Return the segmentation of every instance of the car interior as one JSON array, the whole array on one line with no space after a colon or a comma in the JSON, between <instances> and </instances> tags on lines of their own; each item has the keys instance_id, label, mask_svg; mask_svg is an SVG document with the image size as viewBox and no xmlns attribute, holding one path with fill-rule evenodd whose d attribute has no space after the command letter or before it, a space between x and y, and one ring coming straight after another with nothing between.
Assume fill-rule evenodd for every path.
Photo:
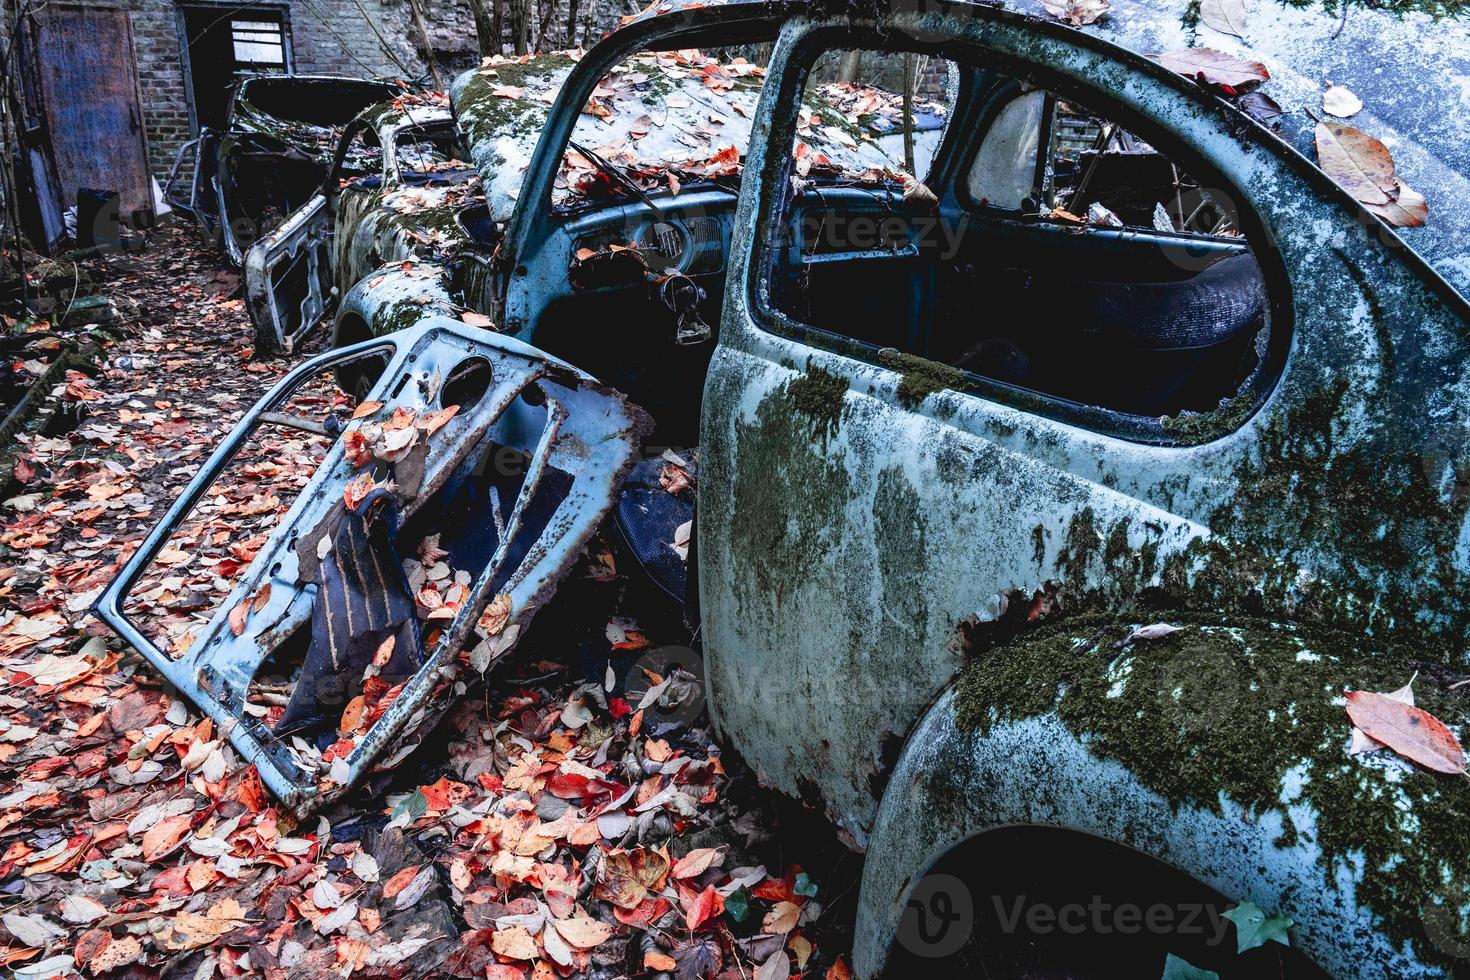
<instances>
[{"instance_id":1,"label":"car interior","mask_svg":"<svg viewBox=\"0 0 1470 980\"><path fill-rule=\"evenodd\" d=\"M945 132L932 173L954 175L931 189L937 200L908 194L896 173L854 176L804 167L783 204L788 237L769 253L771 294L776 311L798 324L870 347L913 354L1062 401L1150 418L1213 410L1236 393L1260 363L1268 305L1263 278L1225 193L1207 187L1159 150L1100 113L1003 75L920 55L916 78L921 97L948 105L958 88L969 94L959 110L963 131ZM668 191L632 192L566 218L567 283L551 288L534 324L533 343L594 369L656 415L662 444L689 445L697 438L697 406L712 343L676 344L679 310L661 285L672 274L692 282L695 311L706 324L717 325L736 196L732 180ZM903 86L901 53L862 51L864 82L893 91ZM808 85L826 81L846 52L831 51L813 65Z\"/></svg>"},{"instance_id":2,"label":"car interior","mask_svg":"<svg viewBox=\"0 0 1470 980\"><path fill-rule=\"evenodd\" d=\"M855 176L803 164L799 133L783 212L787 238L768 249L770 294L775 311L804 328L811 343L829 334L877 354L887 349L912 354L1056 400L1149 419L1217 409L1250 379L1264 352L1267 300L1263 277L1225 193L1205 185L1143 139L1094 110L1002 74L930 57L864 50L860 56L863 83L899 92L907 72L916 95L945 107L950 117L933 160L899 160L891 171ZM659 423L652 445L691 446L698 440L698 407L713 343L677 344L681 308L665 285L675 279L692 285L683 298L707 324L718 324L736 197L733 180L685 186L679 194L626 188L600 208L578 210L561 224L569 264L566 283L550 286L530 337L537 346L589 368L647 408ZM812 66L807 85L826 83L849 52L830 51ZM903 164L935 181L928 194L907 192ZM670 541L673 526L636 532L641 537Z\"/></svg>"}]
</instances>

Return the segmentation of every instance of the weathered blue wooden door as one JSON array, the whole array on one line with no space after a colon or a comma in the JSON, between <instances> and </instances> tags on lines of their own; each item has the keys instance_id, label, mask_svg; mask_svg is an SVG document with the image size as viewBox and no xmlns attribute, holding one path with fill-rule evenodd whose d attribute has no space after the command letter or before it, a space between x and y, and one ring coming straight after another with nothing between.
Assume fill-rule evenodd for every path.
<instances>
[{"instance_id":1,"label":"weathered blue wooden door","mask_svg":"<svg viewBox=\"0 0 1470 980\"><path fill-rule=\"evenodd\" d=\"M127 10L104 7L84 7L50 4L36 17L36 61L64 205L75 204L78 187L120 194L120 213L125 220L139 212L151 216L153 206L130 20Z\"/></svg>"}]
</instances>

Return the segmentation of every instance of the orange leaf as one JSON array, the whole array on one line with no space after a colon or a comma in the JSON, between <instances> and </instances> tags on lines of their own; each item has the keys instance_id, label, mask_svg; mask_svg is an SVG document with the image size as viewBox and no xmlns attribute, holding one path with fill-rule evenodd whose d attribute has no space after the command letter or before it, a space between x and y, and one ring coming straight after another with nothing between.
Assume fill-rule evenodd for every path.
<instances>
[{"instance_id":1,"label":"orange leaf","mask_svg":"<svg viewBox=\"0 0 1470 980\"><path fill-rule=\"evenodd\" d=\"M228 618L228 623L232 634L237 637L243 634L250 609L250 600L244 600L231 609Z\"/></svg>"},{"instance_id":2,"label":"orange leaf","mask_svg":"<svg viewBox=\"0 0 1470 980\"><path fill-rule=\"evenodd\" d=\"M388 899L393 898L407 887L417 874L420 865L413 865L405 868L396 873L383 886L383 898Z\"/></svg>"},{"instance_id":3,"label":"orange leaf","mask_svg":"<svg viewBox=\"0 0 1470 980\"><path fill-rule=\"evenodd\" d=\"M644 953L643 965L646 970L665 972L671 972L675 970L677 965L673 958L657 950L650 950Z\"/></svg>"},{"instance_id":4,"label":"orange leaf","mask_svg":"<svg viewBox=\"0 0 1470 980\"><path fill-rule=\"evenodd\" d=\"M1465 770L1463 751L1454 733L1439 720L1421 709L1376 692L1353 691L1347 693L1347 713L1354 724L1370 737L1384 744L1400 755L1434 771L1446 773L1459 773Z\"/></svg>"},{"instance_id":5,"label":"orange leaf","mask_svg":"<svg viewBox=\"0 0 1470 980\"><path fill-rule=\"evenodd\" d=\"M697 848L689 852L675 864L672 874L677 879L696 877L704 873L712 865L714 858L720 854L720 848Z\"/></svg>"},{"instance_id":6,"label":"orange leaf","mask_svg":"<svg viewBox=\"0 0 1470 980\"><path fill-rule=\"evenodd\" d=\"M852 973L845 960L842 956L839 956L828 969L825 975L825 980L852 980Z\"/></svg>"},{"instance_id":7,"label":"orange leaf","mask_svg":"<svg viewBox=\"0 0 1470 980\"><path fill-rule=\"evenodd\" d=\"M355 419L361 418L375 413L385 405L382 401L367 401L359 404L354 411L351 417Z\"/></svg>"},{"instance_id":8,"label":"orange leaf","mask_svg":"<svg viewBox=\"0 0 1470 980\"><path fill-rule=\"evenodd\" d=\"M143 859L154 863L175 849L190 828L191 814L179 814L161 820L144 834L142 842Z\"/></svg>"}]
</instances>

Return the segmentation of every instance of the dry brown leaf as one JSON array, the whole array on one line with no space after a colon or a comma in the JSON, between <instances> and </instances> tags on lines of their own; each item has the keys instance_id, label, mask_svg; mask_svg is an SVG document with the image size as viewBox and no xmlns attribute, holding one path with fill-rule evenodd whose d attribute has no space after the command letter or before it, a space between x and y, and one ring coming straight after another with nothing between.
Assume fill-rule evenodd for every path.
<instances>
[{"instance_id":1,"label":"dry brown leaf","mask_svg":"<svg viewBox=\"0 0 1470 980\"><path fill-rule=\"evenodd\" d=\"M479 618L477 626L487 636L496 636L503 630L512 612L512 603L509 594L503 592L496 595Z\"/></svg>"},{"instance_id":2,"label":"dry brown leaf","mask_svg":"<svg viewBox=\"0 0 1470 980\"><path fill-rule=\"evenodd\" d=\"M1400 180L1398 184L1398 197L1388 204L1364 204L1366 208L1395 227L1419 227L1425 225L1429 213L1426 199Z\"/></svg>"},{"instance_id":3,"label":"dry brown leaf","mask_svg":"<svg viewBox=\"0 0 1470 980\"><path fill-rule=\"evenodd\" d=\"M1042 0L1043 5L1049 14L1074 26L1084 26L1092 24L1112 9L1108 0Z\"/></svg>"},{"instance_id":4,"label":"dry brown leaf","mask_svg":"<svg viewBox=\"0 0 1470 980\"><path fill-rule=\"evenodd\" d=\"M1161 65L1186 77L1235 92L1242 91L1269 78L1269 72L1262 63L1247 60L1210 48L1200 47L1182 49L1155 55Z\"/></svg>"},{"instance_id":5,"label":"dry brown leaf","mask_svg":"<svg viewBox=\"0 0 1470 980\"><path fill-rule=\"evenodd\" d=\"M361 403L357 406L352 414L351 418L355 420L361 418L374 414L384 406L384 402L380 401L366 401Z\"/></svg>"},{"instance_id":6,"label":"dry brown leaf","mask_svg":"<svg viewBox=\"0 0 1470 980\"><path fill-rule=\"evenodd\" d=\"M612 926L584 915L566 919L551 919L552 925L566 942L577 949L591 949L606 941L612 934Z\"/></svg>"},{"instance_id":7,"label":"dry brown leaf","mask_svg":"<svg viewBox=\"0 0 1470 980\"><path fill-rule=\"evenodd\" d=\"M762 930L768 933L782 935L789 933L798 923L801 911L800 906L788 901L780 901L763 917Z\"/></svg>"},{"instance_id":8,"label":"dry brown leaf","mask_svg":"<svg viewBox=\"0 0 1470 980\"><path fill-rule=\"evenodd\" d=\"M495 953L506 958L518 960L534 960L538 958L540 951L533 937L522 926L513 926L503 929L497 929L491 938L491 946Z\"/></svg>"},{"instance_id":9,"label":"dry brown leaf","mask_svg":"<svg viewBox=\"0 0 1470 980\"><path fill-rule=\"evenodd\" d=\"M245 911L234 898L225 898L210 907L203 913L180 912L173 921L171 934L165 935L162 941L167 948L175 950L191 950L210 944L226 933L244 924Z\"/></svg>"},{"instance_id":10,"label":"dry brown leaf","mask_svg":"<svg viewBox=\"0 0 1470 980\"><path fill-rule=\"evenodd\" d=\"M1354 724L1371 738L1384 744L1398 754L1434 771L1453 774L1465 771L1463 752L1455 734L1438 719L1417 707L1377 692L1353 691L1347 694L1347 713Z\"/></svg>"},{"instance_id":11,"label":"dry brown leaf","mask_svg":"<svg viewBox=\"0 0 1470 980\"><path fill-rule=\"evenodd\" d=\"M1394 200L1399 190L1392 156L1382 142L1355 128L1332 120L1323 120L1316 126L1315 139L1320 168L1361 203L1384 205Z\"/></svg>"}]
</instances>

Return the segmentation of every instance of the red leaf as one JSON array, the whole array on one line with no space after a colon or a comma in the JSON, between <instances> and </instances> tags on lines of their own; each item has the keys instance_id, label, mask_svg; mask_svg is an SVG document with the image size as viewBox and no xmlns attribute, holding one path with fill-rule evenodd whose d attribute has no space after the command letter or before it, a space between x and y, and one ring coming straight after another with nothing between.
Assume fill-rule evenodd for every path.
<instances>
[{"instance_id":1,"label":"red leaf","mask_svg":"<svg viewBox=\"0 0 1470 980\"><path fill-rule=\"evenodd\" d=\"M382 894L384 899L391 899L404 890L417 874L420 866L414 865L402 869L391 877L384 885Z\"/></svg>"},{"instance_id":2,"label":"red leaf","mask_svg":"<svg viewBox=\"0 0 1470 980\"><path fill-rule=\"evenodd\" d=\"M697 929L706 921L722 913L724 906L724 899L711 885L685 904L685 917L687 927L692 931Z\"/></svg>"},{"instance_id":3,"label":"red leaf","mask_svg":"<svg viewBox=\"0 0 1470 980\"><path fill-rule=\"evenodd\" d=\"M1354 724L1370 737L1386 745L1400 755L1434 771L1446 773L1458 773L1465 770L1463 752L1455 734L1436 718L1421 709L1375 692L1354 691L1347 693L1347 713Z\"/></svg>"}]
</instances>

